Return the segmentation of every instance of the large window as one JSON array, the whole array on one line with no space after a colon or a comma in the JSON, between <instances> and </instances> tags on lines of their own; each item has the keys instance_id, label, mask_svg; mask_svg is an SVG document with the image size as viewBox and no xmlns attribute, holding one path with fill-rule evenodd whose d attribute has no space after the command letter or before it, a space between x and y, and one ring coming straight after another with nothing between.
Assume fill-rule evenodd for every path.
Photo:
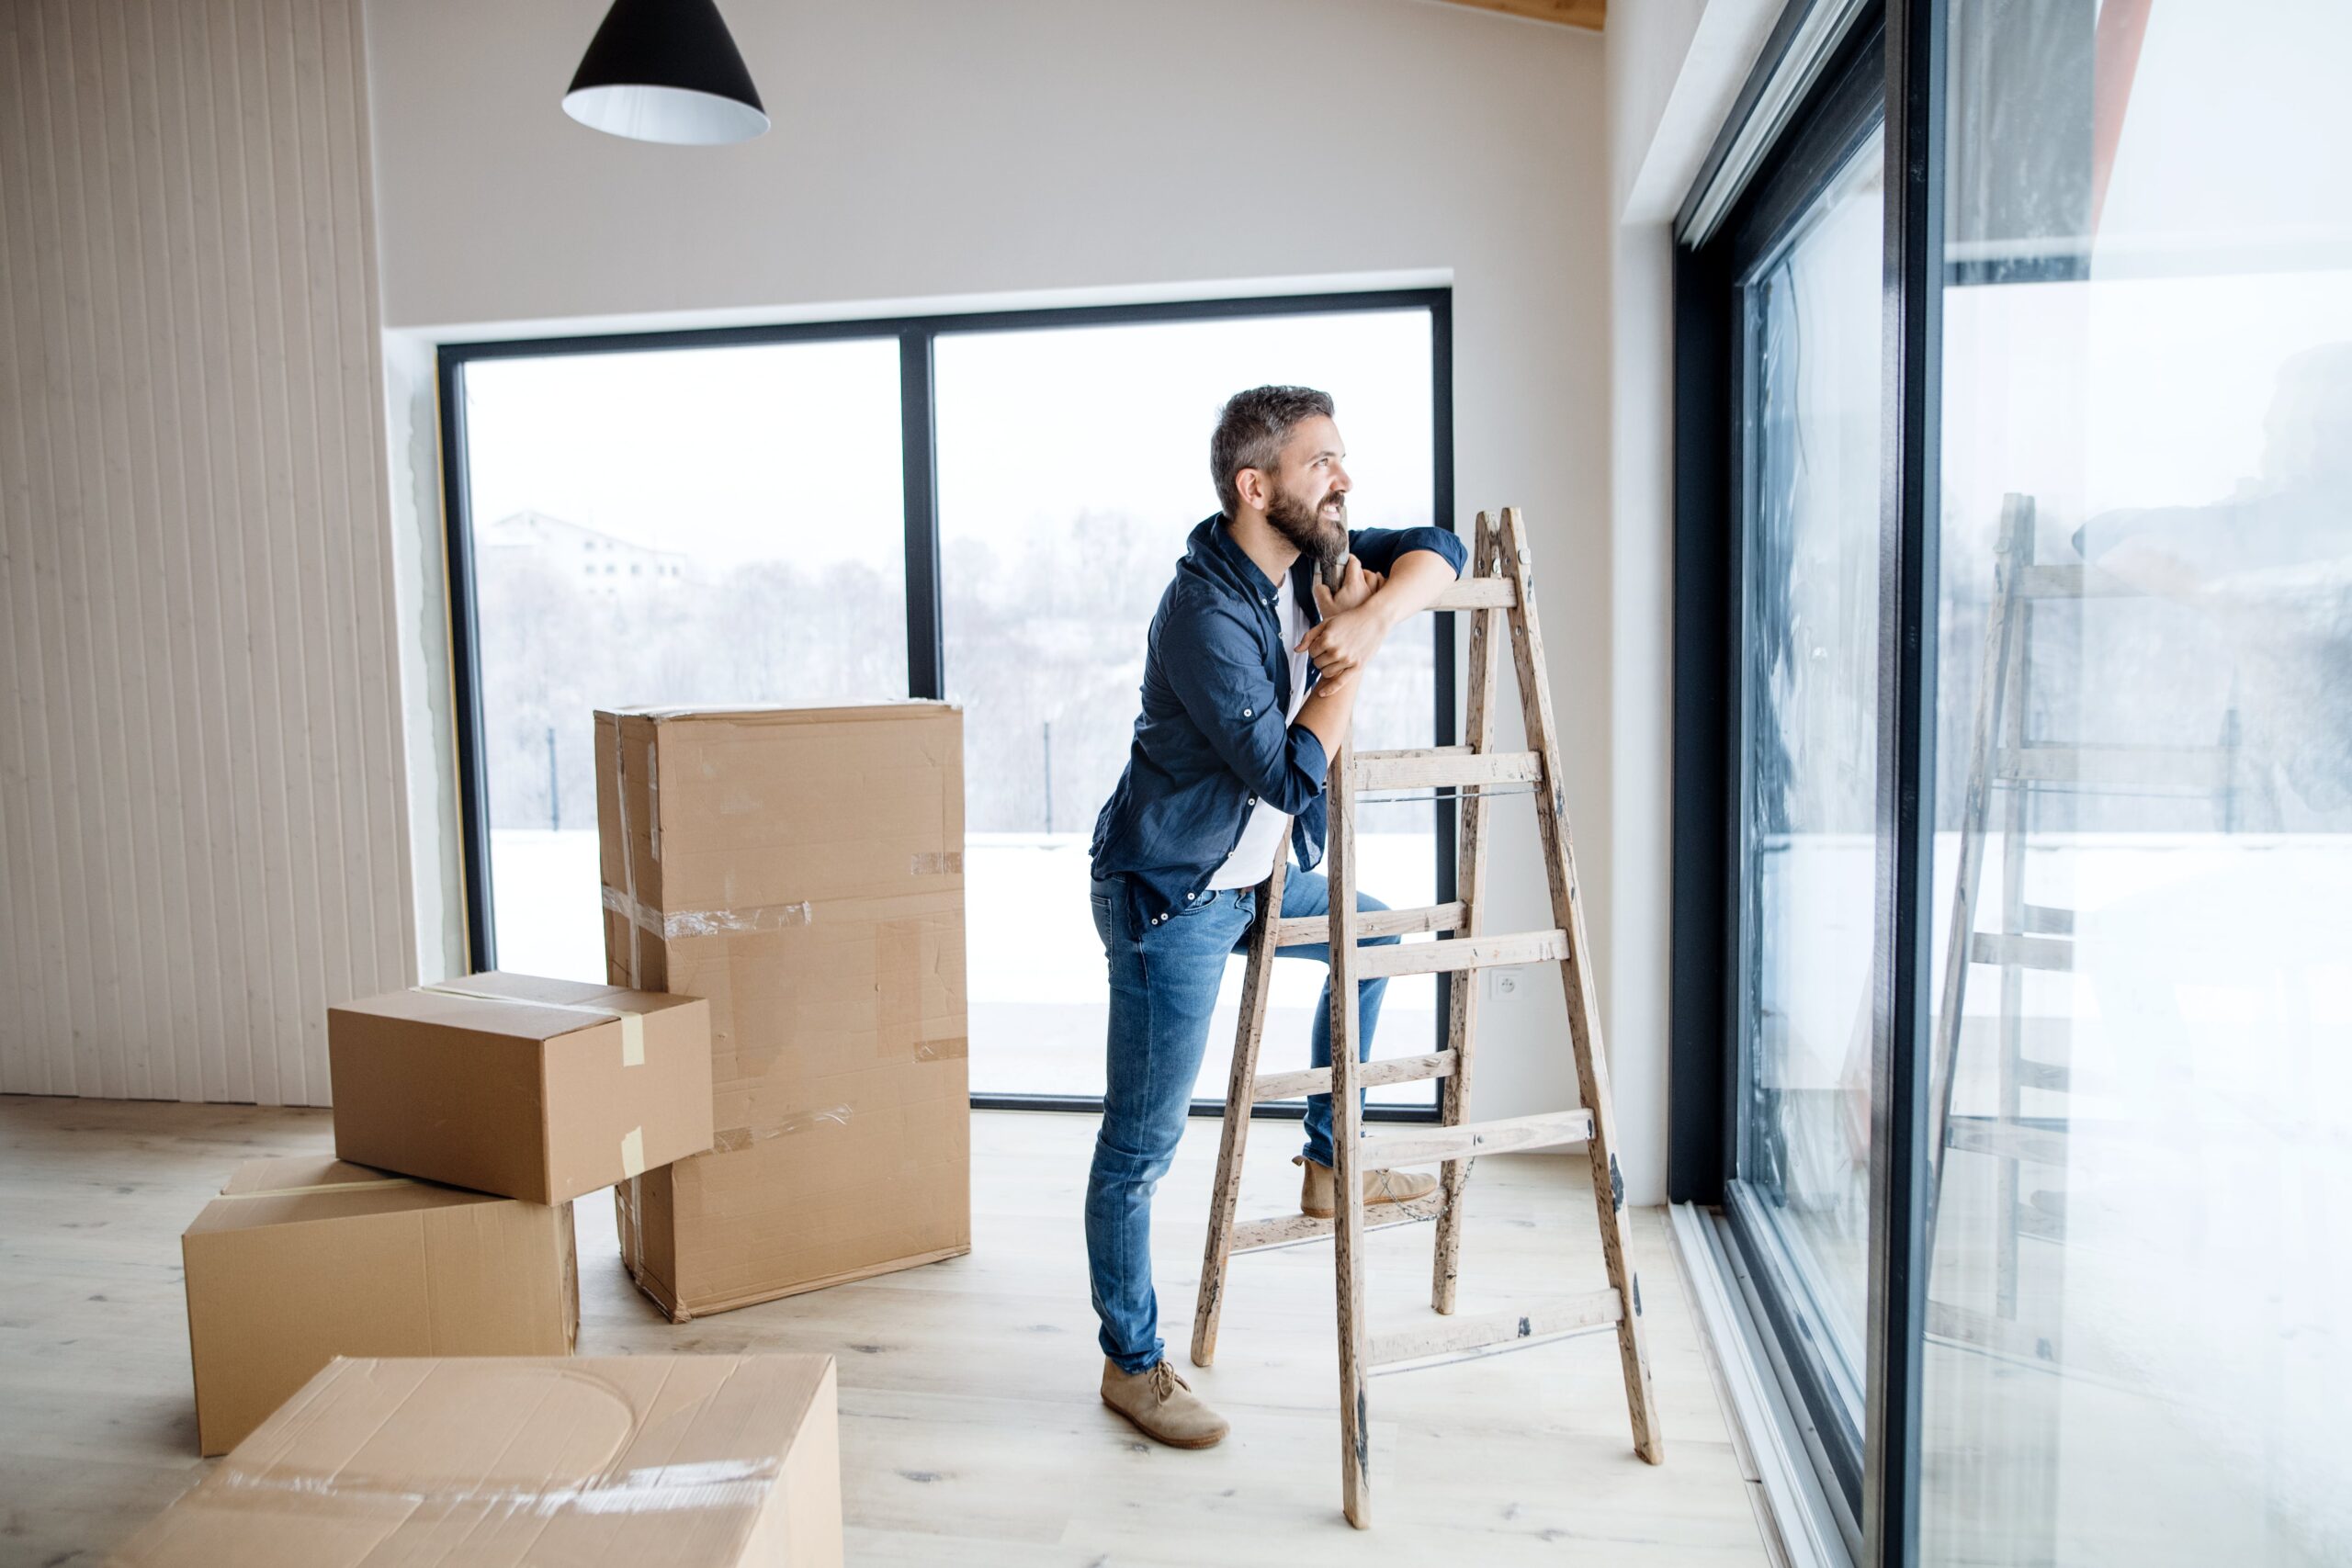
<instances>
[{"instance_id":1,"label":"large window","mask_svg":"<svg viewBox=\"0 0 2352 1568\"><path fill-rule=\"evenodd\" d=\"M1676 1191L1713 1206L1768 1360L1792 1394L1786 1441L1854 1507L1849 1546L1875 1565L2306 1564L2352 1562L2352 164L2327 154L2351 139L2352 10L2331 0L1894 0L1792 4L1685 220L1678 278ZM1883 75L1874 95L1853 70L1883 10Z\"/></svg>"},{"instance_id":2,"label":"large window","mask_svg":"<svg viewBox=\"0 0 2352 1568\"><path fill-rule=\"evenodd\" d=\"M1205 445L1222 399L1261 381L1299 381L1332 391L1349 449L1356 526L1450 523L1445 294L1439 290L451 346L442 355L470 942L476 966L602 976L590 714L609 705L856 701L943 694L965 707L972 1088L982 1100L1088 1105L1102 1094L1104 976L1084 896L1092 821L1125 759L1149 618L1192 526L1215 510ZM1358 711L1359 744L1396 748L1451 739L1450 637L1433 615L1392 638ZM1443 897L1441 806L1428 799L1365 807L1365 886L1400 908ZM1442 1009L1438 977L1393 983L1377 1051L1398 1055L1430 1049ZM1277 967L1269 1052L1304 1046L1321 968L1287 961ZM1202 1084L1221 1087L1238 998L1237 958ZM1373 1089L1384 1114L1428 1114L1428 1084Z\"/></svg>"},{"instance_id":3,"label":"large window","mask_svg":"<svg viewBox=\"0 0 2352 1568\"><path fill-rule=\"evenodd\" d=\"M1431 316L1414 310L944 333L936 348L942 576L948 694L967 709L967 890L974 911L1022 910L1019 919L974 919L969 931L972 1084L977 1093L1102 1094L1107 978L1087 907L1088 849L1095 818L1128 758L1149 621L1192 527L1216 508L1205 465L1205 435L1224 398L1243 385L1311 383L1334 394L1352 479L1351 526L1408 526L1432 516ZM1353 739L1364 748L1426 746L1431 734L1436 616L1401 627L1367 679ZM1436 902L1436 821L1429 804L1369 806L1358 831L1363 886L1396 908ZM1268 1026L1273 1051L1304 1046L1324 970L1317 964L1277 964ZM1375 1049L1419 1051L1436 1030L1435 976L1393 981ZM1231 962L1201 1081L1225 1083L1239 1002L1240 960ZM1426 1083L1371 1089L1373 1103L1427 1104Z\"/></svg>"},{"instance_id":4,"label":"large window","mask_svg":"<svg viewBox=\"0 0 2352 1568\"><path fill-rule=\"evenodd\" d=\"M2340 5L2177 0L2047 9L1956 0L1948 6L1940 446L1928 818L1934 836L1928 1052L1928 1244L1919 1513L1921 1561L1938 1564L2312 1564L2352 1560L2352 183L2328 150L2352 137L2339 66L2352 56L2352 11Z\"/></svg>"}]
</instances>

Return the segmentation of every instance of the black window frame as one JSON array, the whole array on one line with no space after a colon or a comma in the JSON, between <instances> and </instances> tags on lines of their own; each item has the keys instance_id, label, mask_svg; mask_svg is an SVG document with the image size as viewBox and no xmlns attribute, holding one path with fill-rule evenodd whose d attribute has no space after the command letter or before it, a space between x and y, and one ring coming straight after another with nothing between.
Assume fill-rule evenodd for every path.
<instances>
[{"instance_id":1,"label":"black window frame","mask_svg":"<svg viewBox=\"0 0 2352 1568\"><path fill-rule=\"evenodd\" d=\"M480 643L463 379L466 366L482 361L854 340L899 342L909 697L943 699L946 684L937 483L935 346L942 336L1106 326L1385 311L1426 311L1430 323L1432 520L1454 533L1451 287L1434 287L876 317L661 331L453 342L437 345L436 372L465 945L474 973L495 968L488 794L480 684ZM1456 729L1454 614L1435 614L1432 716L1435 744L1450 743ZM972 1108L1101 1113L1100 1096L976 1093ZM1438 902L1456 897L1455 819L1449 791L1430 804L1436 832ZM1367 1106L1370 1120L1427 1122L1439 1118L1438 1083L1427 1104ZM1440 976L1433 1048L1442 1049L1453 976ZM1258 1104L1255 1117L1296 1120L1304 1115L1304 1100ZM1193 1100L1194 1116L1222 1116L1222 1097Z\"/></svg>"},{"instance_id":2,"label":"black window frame","mask_svg":"<svg viewBox=\"0 0 2352 1568\"><path fill-rule=\"evenodd\" d=\"M1856 1517L1861 1517L1867 1442L1863 1413L1845 1393L1866 1371L1842 1376L1802 1303L1803 1283L1741 1182L1746 1068L1743 928L1749 891L1744 856L1746 497L1749 466L1744 402L1750 378L1747 287L1788 245L1820 197L1883 123L1886 38L1881 18L1865 13L1844 38L1736 202L1703 243L1676 249L1675 788L1669 1186L1673 1198L1719 1206L1809 1430L1808 1445Z\"/></svg>"},{"instance_id":3,"label":"black window frame","mask_svg":"<svg viewBox=\"0 0 2352 1568\"><path fill-rule=\"evenodd\" d=\"M1934 761L1938 523L1946 138L1947 0L1876 0L1857 14L1805 104L1780 134L1741 204L1770 204L1773 178L1838 92L1860 90L1850 52L1870 36L1884 130L1881 462L1872 942L1869 1278L1860 1447L1832 1471L1860 1524L1862 1564L1898 1568L1918 1562L1925 1282L1932 836L1925 810ZM1738 627L1742 588L1735 527L1739 500L1737 376L1725 374L1738 326L1722 237L1741 220L1737 205L1721 230L1676 249L1674 383L1675 499L1669 1197L1722 1208L1736 1173L1740 1055L1737 1032ZM1818 1356L1775 1304L1770 1283L1758 1286L1767 1331L1809 1420L1821 1419ZM1722 164L1746 115L1818 0L1792 0L1708 161ZM1730 1211L1724 1226L1753 1269L1752 1230Z\"/></svg>"}]
</instances>

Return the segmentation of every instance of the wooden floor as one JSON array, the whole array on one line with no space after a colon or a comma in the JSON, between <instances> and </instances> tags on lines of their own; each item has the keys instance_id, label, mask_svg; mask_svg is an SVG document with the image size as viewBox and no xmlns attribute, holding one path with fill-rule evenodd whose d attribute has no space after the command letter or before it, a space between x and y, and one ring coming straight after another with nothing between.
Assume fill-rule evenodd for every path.
<instances>
[{"instance_id":1,"label":"wooden floor","mask_svg":"<svg viewBox=\"0 0 2352 1568\"><path fill-rule=\"evenodd\" d=\"M852 1563L1007 1565L1424 1563L1753 1564L1766 1560L1744 1478L1727 1438L1659 1211L1637 1212L1634 1228L1668 1460L1653 1469L1633 1456L1612 1337L1607 1331L1374 1378L1371 1390L1374 1529L1358 1534L1341 1520L1329 1247L1303 1247L1237 1259L1216 1369L1195 1373L1184 1360L1216 1123L1196 1121L1159 1200L1159 1280L1170 1356L1235 1427L1218 1450L1184 1454L1146 1443L1101 1406L1080 1220L1092 1118L981 1112L974 1122L975 1252L967 1258L673 1327L631 1289L617 1261L608 1201L580 1204L582 1354L825 1349L841 1359L844 1498ZM4 1098L0 1115L0 1565L92 1563L198 1478L177 1235L239 1158L329 1148L325 1111ZM1474 1174L1461 1311L1492 1310L1603 1283L1580 1156L1489 1156ZM1370 1297L1381 1325L1426 1315L1430 1228L1413 1224L1373 1236ZM1295 1203L1295 1124L1257 1122L1244 1214L1272 1213Z\"/></svg>"}]
</instances>

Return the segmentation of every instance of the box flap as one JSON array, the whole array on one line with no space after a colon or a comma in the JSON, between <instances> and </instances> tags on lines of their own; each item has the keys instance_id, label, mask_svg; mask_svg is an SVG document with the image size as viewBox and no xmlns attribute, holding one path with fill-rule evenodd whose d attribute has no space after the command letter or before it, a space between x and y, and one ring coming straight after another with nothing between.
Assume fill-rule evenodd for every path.
<instances>
[{"instance_id":1,"label":"box flap","mask_svg":"<svg viewBox=\"0 0 2352 1568\"><path fill-rule=\"evenodd\" d=\"M813 1409L828 1420L833 1372L829 1356L346 1359L333 1361L226 1458L211 1475L132 1540L115 1561L141 1568L233 1562L260 1568L349 1568L364 1562L431 1562L447 1568L508 1568L528 1562L658 1562L669 1568L723 1568L739 1562L764 1513L773 1517L796 1440Z\"/></svg>"},{"instance_id":2,"label":"box flap","mask_svg":"<svg viewBox=\"0 0 2352 1568\"><path fill-rule=\"evenodd\" d=\"M187 1235L302 1222L512 1201L495 1195L427 1182L324 1156L300 1156L253 1160L240 1164L221 1190L187 1228Z\"/></svg>"}]
</instances>

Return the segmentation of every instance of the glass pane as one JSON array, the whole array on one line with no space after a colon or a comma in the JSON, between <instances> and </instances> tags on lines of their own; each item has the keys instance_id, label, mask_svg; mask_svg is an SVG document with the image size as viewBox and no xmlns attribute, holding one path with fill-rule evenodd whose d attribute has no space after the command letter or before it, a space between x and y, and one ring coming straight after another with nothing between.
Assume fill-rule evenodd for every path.
<instances>
[{"instance_id":1,"label":"glass pane","mask_svg":"<svg viewBox=\"0 0 2352 1568\"><path fill-rule=\"evenodd\" d=\"M876 700L907 694L898 344L895 339L475 361L462 370L481 652L479 680L491 824L495 953L503 968L600 981L604 978L592 716L599 705Z\"/></svg>"},{"instance_id":2,"label":"glass pane","mask_svg":"<svg viewBox=\"0 0 2352 1568\"><path fill-rule=\"evenodd\" d=\"M1091 830L1124 765L1135 720L1148 623L1193 526L1217 507L1207 471L1207 442L1225 398L1268 381L1314 385L1332 393L1353 479L1351 526L1403 526L1428 523L1432 481L1430 316L1406 310L943 335L935 354L946 669L949 695L967 705L971 1069L975 1093L1101 1095L1107 986L1087 898ZM1424 616L1392 637L1370 672L1357 711L1355 739L1366 748L1430 745L1433 728L1433 617ZM1364 888L1396 908L1435 901L1434 807L1427 803L1369 808L1359 830ZM1325 972L1318 964L1277 964L1264 1061L1306 1065L1307 1028ZM1436 980L1423 976L1391 981L1374 1047L1380 1055L1425 1052L1436 1031ZM1233 960L1200 1081L1204 1097L1220 1097L1228 1069L1243 964ZM1373 1102L1429 1104L1431 1087L1422 1082L1372 1089ZM977 918L987 909L1021 911L1017 920Z\"/></svg>"},{"instance_id":3,"label":"glass pane","mask_svg":"<svg viewBox=\"0 0 2352 1568\"><path fill-rule=\"evenodd\" d=\"M1867 1267L1868 1156L1881 434L1879 285L1883 247L1883 137L1875 131L1833 177L1785 245L1756 269L1743 290L1745 358L1741 940L1742 1118L1739 1169L1747 1192L1783 1254L1824 1371L1859 1430Z\"/></svg>"},{"instance_id":4,"label":"glass pane","mask_svg":"<svg viewBox=\"0 0 2352 1568\"><path fill-rule=\"evenodd\" d=\"M1934 790L1936 964L1930 1069L1951 1109L1937 1198L1925 1364L1922 1557L1934 1564L2313 1564L2352 1562L2352 178L2334 150L2352 137L2341 63L2352 55L2352 9L2330 0L2050 6L1953 0Z\"/></svg>"}]
</instances>

